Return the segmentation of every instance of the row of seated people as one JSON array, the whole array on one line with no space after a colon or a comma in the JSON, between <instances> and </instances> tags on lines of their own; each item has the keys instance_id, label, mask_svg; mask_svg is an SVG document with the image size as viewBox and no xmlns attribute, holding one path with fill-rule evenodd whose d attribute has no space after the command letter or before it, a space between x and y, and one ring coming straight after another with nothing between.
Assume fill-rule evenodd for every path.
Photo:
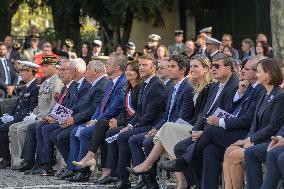
<instances>
[{"instance_id":1,"label":"row of seated people","mask_svg":"<svg viewBox=\"0 0 284 189\"><path fill-rule=\"evenodd\" d=\"M161 81L155 74L157 66L152 55L141 56L139 60L128 63L125 56L114 53L110 55L106 65L97 60L88 65L86 71L81 60L62 60L59 73L60 79L56 74L56 58L51 56L43 58L44 73L47 79L40 87L39 92L36 87L31 91L31 85L34 81L34 71L21 70L21 76L27 83L27 87L15 106L15 110L3 116L0 128L0 139L4 147L0 152L1 168L9 167L11 158L24 160L16 169L27 174L54 175L54 145L58 148L67 166L55 174L58 178L73 181L87 181L90 171L87 167L95 168L98 150L100 147L103 175L95 183L100 184L115 184L117 188L130 188L129 174L142 175L142 179L134 188L159 188L156 178L157 174L157 160L166 151L171 161L160 161L158 165L163 169L176 172L177 188L188 188L194 185L200 188L218 188L218 180L224 155L224 171L226 188L236 188L241 187L243 173L242 162L245 160L247 174L249 188L258 188L255 184L262 185L262 172L259 167L265 160L266 154L260 154L264 157L259 161L259 154L267 151L269 141L268 154L276 149L282 135L280 129L284 122L280 108L284 102L283 91L279 86L283 80L282 72L277 62L272 59L265 59L259 62L255 59L248 60L243 69L244 75L239 79L234 71L234 64L232 59L221 53L215 57L212 63L203 55L196 55L190 61L182 55L173 55L167 63L167 69L170 81ZM60 124L48 114L56 103L72 109L74 113ZM280 173L272 179L278 184ZM266 174L274 175L271 170L268 165ZM255 170L259 171L260 178L255 179ZM271 179L265 179L263 185L270 184ZM25 106L27 110L18 112ZM270 142L270 137L277 136ZM132 159L133 168L129 167ZM9 139L11 148L9 152ZM17 119L19 113L21 118ZM250 152L254 150L258 153Z\"/></svg>"}]
</instances>

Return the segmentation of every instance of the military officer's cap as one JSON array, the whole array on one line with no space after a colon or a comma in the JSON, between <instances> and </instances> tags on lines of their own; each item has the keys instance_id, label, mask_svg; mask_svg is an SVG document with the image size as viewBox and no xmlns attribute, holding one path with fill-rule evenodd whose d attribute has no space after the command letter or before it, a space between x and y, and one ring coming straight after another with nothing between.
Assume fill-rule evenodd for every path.
<instances>
[{"instance_id":1,"label":"military officer's cap","mask_svg":"<svg viewBox=\"0 0 284 189\"><path fill-rule=\"evenodd\" d=\"M198 32L201 33L210 33L211 34L212 33L212 29L214 28L211 27L207 27L202 29Z\"/></svg>"},{"instance_id":2,"label":"military officer's cap","mask_svg":"<svg viewBox=\"0 0 284 189\"><path fill-rule=\"evenodd\" d=\"M92 56L92 60L99 60L105 64L106 64L108 59L109 59L109 56Z\"/></svg>"},{"instance_id":3,"label":"military officer's cap","mask_svg":"<svg viewBox=\"0 0 284 189\"><path fill-rule=\"evenodd\" d=\"M20 64L20 68L21 72L23 70L33 71L37 71L37 70L39 67L39 65L32 62L26 61L20 61L19 59L18 63Z\"/></svg>"},{"instance_id":4,"label":"military officer's cap","mask_svg":"<svg viewBox=\"0 0 284 189\"><path fill-rule=\"evenodd\" d=\"M152 40L153 41L160 41L161 39L161 37L159 35L155 34L152 34L148 35L148 38Z\"/></svg>"},{"instance_id":5,"label":"military officer's cap","mask_svg":"<svg viewBox=\"0 0 284 189\"><path fill-rule=\"evenodd\" d=\"M212 37L206 36L206 44L210 44L217 45L217 46L221 44L221 41L218 40Z\"/></svg>"},{"instance_id":6,"label":"military officer's cap","mask_svg":"<svg viewBox=\"0 0 284 189\"><path fill-rule=\"evenodd\" d=\"M133 42L129 42L126 44L126 48L128 48L134 50L136 49L136 47L134 43Z\"/></svg>"},{"instance_id":7,"label":"military officer's cap","mask_svg":"<svg viewBox=\"0 0 284 189\"><path fill-rule=\"evenodd\" d=\"M56 65L58 62L58 60L55 56L51 55L46 55L42 57L42 64L51 64Z\"/></svg>"},{"instance_id":8,"label":"military officer's cap","mask_svg":"<svg viewBox=\"0 0 284 189\"><path fill-rule=\"evenodd\" d=\"M39 39L39 34L32 34L31 39Z\"/></svg>"},{"instance_id":9,"label":"military officer's cap","mask_svg":"<svg viewBox=\"0 0 284 189\"><path fill-rule=\"evenodd\" d=\"M69 39L67 39L66 38L65 43L68 48L71 48L75 45L74 44L73 40Z\"/></svg>"},{"instance_id":10,"label":"military officer's cap","mask_svg":"<svg viewBox=\"0 0 284 189\"><path fill-rule=\"evenodd\" d=\"M175 30L174 35L176 36L180 35L184 33L183 30Z\"/></svg>"},{"instance_id":11,"label":"military officer's cap","mask_svg":"<svg viewBox=\"0 0 284 189\"><path fill-rule=\"evenodd\" d=\"M94 40L92 43L93 46L100 46L101 48L102 44L102 41L98 40Z\"/></svg>"},{"instance_id":12,"label":"military officer's cap","mask_svg":"<svg viewBox=\"0 0 284 189\"><path fill-rule=\"evenodd\" d=\"M19 50L21 48L21 44L17 42L15 42L13 46L13 47L15 50Z\"/></svg>"}]
</instances>

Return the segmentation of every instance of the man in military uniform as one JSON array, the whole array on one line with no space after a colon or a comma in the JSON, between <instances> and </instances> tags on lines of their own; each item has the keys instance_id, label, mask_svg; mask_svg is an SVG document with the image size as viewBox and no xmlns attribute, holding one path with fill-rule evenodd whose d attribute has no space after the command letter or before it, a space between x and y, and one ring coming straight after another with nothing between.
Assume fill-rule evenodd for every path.
<instances>
[{"instance_id":1,"label":"man in military uniform","mask_svg":"<svg viewBox=\"0 0 284 189\"><path fill-rule=\"evenodd\" d=\"M46 79L41 85L39 90L38 101L38 105L29 116L26 116L23 121L16 123L12 124L9 129L9 137L11 149L11 155L14 160L19 160L20 156L25 140L27 127L30 125L34 125L38 122L49 113L56 103L54 96L55 94L60 92L64 84L56 73L57 71L56 67L57 61L56 57L52 56L44 56L42 64L43 68L44 75ZM28 166L29 162L24 161L17 167L14 169L19 169ZM17 161L13 162L13 164Z\"/></svg>"},{"instance_id":2,"label":"man in military uniform","mask_svg":"<svg viewBox=\"0 0 284 189\"><path fill-rule=\"evenodd\" d=\"M102 46L102 41L98 40L94 40L92 43L92 47L93 45L92 50L92 57L101 56L105 55L102 53L101 54Z\"/></svg>"},{"instance_id":3,"label":"man in military uniform","mask_svg":"<svg viewBox=\"0 0 284 189\"><path fill-rule=\"evenodd\" d=\"M33 34L31 37L31 47L27 49L26 48L23 52L23 58L31 62L35 61L34 60L34 57L37 55L42 53L41 49L38 47L39 43L39 34Z\"/></svg>"},{"instance_id":4,"label":"man in military uniform","mask_svg":"<svg viewBox=\"0 0 284 189\"><path fill-rule=\"evenodd\" d=\"M176 55L184 52L185 50L185 46L183 42L184 37L183 32L183 30L176 30L174 34L175 36L175 43L171 45L168 48L170 56L171 55Z\"/></svg>"},{"instance_id":5,"label":"man in military uniform","mask_svg":"<svg viewBox=\"0 0 284 189\"><path fill-rule=\"evenodd\" d=\"M147 45L149 49L149 53L151 53L155 54L159 45L160 45L161 37L159 35L155 34L151 34L147 36L149 37L148 38L151 40L147 43L149 44Z\"/></svg>"},{"instance_id":6,"label":"man in military uniform","mask_svg":"<svg viewBox=\"0 0 284 189\"><path fill-rule=\"evenodd\" d=\"M199 31L200 34L205 34L207 36L212 37L212 29L213 29L211 26L209 27L204 28Z\"/></svg>"},{"instance_id":7,"label":"man in military uniform","mask_svg":"<svg viewBox=\"0 0 284 189\"><path fill-rule=\"evenodd\" d=\"M10 154L9 149L9 140L8 135L9 127L13 124L21 121L37 106L38 102L38 97L37 97L39 93L37 84L35 76L36 70L39 66L33 63L21 62L20 75L22 79L26 84L21 95L20 96L17 101L16 104L8 114L2 115L0 123L0 143L2 146L0 152L0 158L2 158L0 165L0 169L6 168L6 167L10 166L11 162Z\"/></svg>"},{"instance_id":8,"label":"man in military uniform","mask_svg":"<svg viewBox=\"0 0 284 189\"><path fill-rule=\"evenodd\" d=\"M127 51L127 55L128 61L133 61L134 60L134 56L136 48L135 44L132 42L128 42L126 45Z\"/></svg>"},{"instance_id":9,"label":"man in military uniform","mask_svg":"<svg viewBox=\"0 0 284 189\"><path fill-rule=\"evenodd\" d=\"M212 62L215 56L220 53L219 48L219 46L221 43L222 42L214 38L207 36L206 35L206 39L207 53L208 53L207 56L211 62Z\"/></svg>"}]
</instances>

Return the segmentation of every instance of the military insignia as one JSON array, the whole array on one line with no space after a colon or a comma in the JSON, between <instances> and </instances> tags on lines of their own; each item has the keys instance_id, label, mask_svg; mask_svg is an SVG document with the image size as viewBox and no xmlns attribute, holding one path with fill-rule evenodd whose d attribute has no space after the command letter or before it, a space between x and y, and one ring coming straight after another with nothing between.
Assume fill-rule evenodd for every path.
<instances>
[{"instance_id":1,"label":"military insignia","mask_svg":"<svg viewBox=\"0 0 284 189\"><path fill-rule=\"evenodd\" d=\"M50 88L45 88L43 93L46 94L50 93Z\"/></svg>"},{"instance_id":2,"label":"military insignia","mask_svg":"<svg viewBox=\"0 0 284 189\"><path fill-rule=\"evenodd\" d=\"M25 92L24 97L29 97L30 95L30 93L26 93Z\"/></svg>"}]
</instances>

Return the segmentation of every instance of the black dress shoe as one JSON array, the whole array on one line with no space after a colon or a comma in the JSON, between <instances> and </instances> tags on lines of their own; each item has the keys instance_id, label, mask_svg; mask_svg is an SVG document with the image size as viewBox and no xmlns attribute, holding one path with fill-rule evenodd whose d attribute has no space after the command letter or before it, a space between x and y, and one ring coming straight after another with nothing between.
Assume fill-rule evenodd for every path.
<instances>
[{"instance_id":1,"label":"black dress shoe","mask_svg":"<svg viewBox=\"0 0 284 189\"><path fill-rule=\"evenodd\" d=\"M76 172L78 173L75 173L72 177L66 178L67 181L74 182L88 182L89 178L89 174L84 173L80 172Z\"/></svg>"},{"instance_id":2,"label":"black dress shoe","mask_svg":"<svg viewBox=\"0 0 284 189\"><path fill-rule=\"evenodd\" d=\"M105 177L96 181L95 184L100 185L105 185L113 183L116 183L118 179L117 177L107 176L105 176Z\"/></svg>"},{"instance_id":3,"label":"black dress shoe","mask_svg":"<svg viewBox=\"0 0 284 189\"><path fill-rule=\"evenodd\" d=\"M4 169L11 166L11 161L6 159L2 159L2 161L0 163L0 169Z\"/></svg>"},{"instance_id":4,"label":"black dress shoe","mask_svg":"<svg viewBox=\"0 0 284 189\"><path fill-rule=\"evenodd\" d=\"M33 164L29 163L25 161L24 162L20 168L19 166L18 172L24 172L33 168Z\"/></svg>"},{"instance_id":5,"label":"black dress shoe","mask_svg":"<svg viewBox=\"0 0 284 189\"><path fill-rule=\"evenodd\" d=\"M38 172L40 168L40 166L36 164L36 165L33 166L32 169L25 171L24 174L27 175L33 174L33 172Z\"/></svg>"},{"instance_id":6,"label":"black dress shoe","mask_svg":"<svg viewBox=\"0 0 284 189\"><path fill-rule=\"evenodd\" d=\"M136 172L133 168L127 167L126 166L127 171L128 171L132 174L136 176L143 175L144 174L148 174L149 173L151 169L148 170L144 172Z\"/></svg>"},{"instance_id":7,"label":"black dress shoe","mask_svg":"<svg viewBox=\"0 0 284 189\"><path fill-rule=\"evenodd\" d=\"M162 169L172 172L180 172L186 168L187 166L187 165L185 161L186 160L174 159L176 160L160 161L158 164L158 166Z\"/></svg>"},{"instance_id":8,"label":"black dress shoe","mask_svg":"<svg viewBox=\"0 0 284 189\"><path fill-rule=\"evenodd\" d=\"M50 169L42 169L42 173L39 175L44 176L54 176L55 172L55 169L54 171L51 167Z\"/></svg>"},{"instance_id":9,"label":"black dress shoe","mask_svg":"<svg viewBox=\"0 0 284 189\"><path fill-rule=\"evenodd\" d=\"M131 188L131 183L129 181L127 182L120 180L119 179L115 186L117 189L127 189Z\"/></svg>"},{"instance_id":10,"label":"black dress shoe","mask_svg":"<svg viewBox=\"0 0 284 189\"><path fill-rule=\"evenodd\" d=\"M63 180L67 179L68 178L73 177L75 173L73 172L75 171L67 170L69 169L65 170L65 172L64 172L60 175L57 176L58 179Z\"/></svg>"}]
</instances>

